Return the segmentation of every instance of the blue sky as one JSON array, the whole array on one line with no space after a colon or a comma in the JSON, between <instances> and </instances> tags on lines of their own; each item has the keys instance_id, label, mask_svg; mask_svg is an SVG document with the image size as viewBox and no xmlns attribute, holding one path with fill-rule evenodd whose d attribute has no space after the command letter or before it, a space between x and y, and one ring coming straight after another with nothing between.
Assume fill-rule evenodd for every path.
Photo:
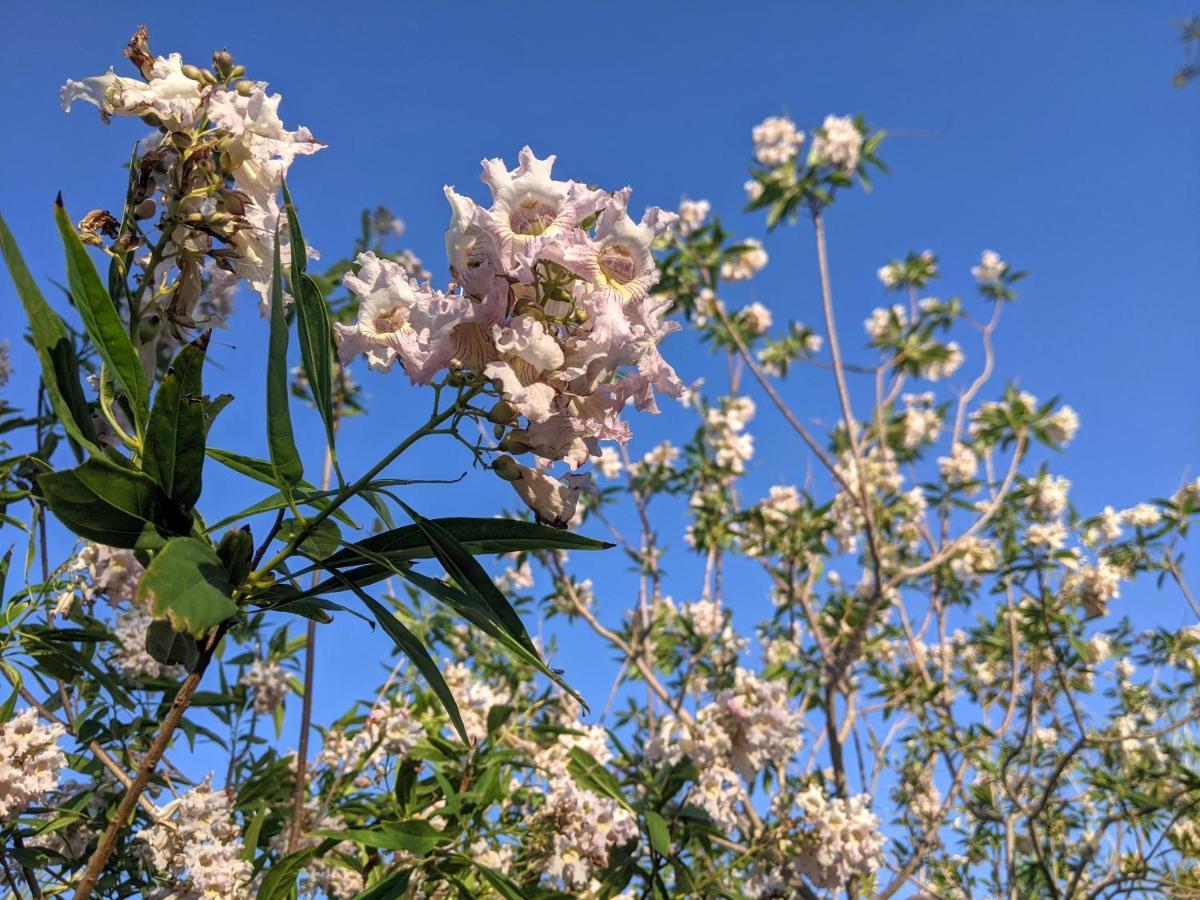
<instances>
[{"instance_id":1,"label":"blue sky","mask_svg":"<svg viewBox=\"0 0 1200 900\"><path fill-rule=\"evenodd\" d=\"M0 207L50 298L63 266L49 211L60 188L73 215L121 202L124 161L142 126L129 120L103 126L89 106L64 116L56 99L61 82L126 66L119 51L135 25L146 21L155 53L177 50L199 64L221 45L284 97L281 113L289 126L306 124L329 149L295 165L291 182L310 242L334 259L348 249L361 208L386 203L409 223L406 241L436 274L444 271L445 182L480 197L479 159L499 155L513 161L522 144L559 156L559 175L612 187L634 186L634 207L703 197L737 234L763 236L760 218L740 214L753 124L784 111L809 129L827 113L858 113L894 133L881 154L893 169L870 196L848 195L828 219L834 282L848 358L866 361L859 323L885 298L874 274L878 265L911 249L931 248L942 257L944 293L970 292L968 269L987 246L1031 273L998 338L998 382L1012 377L1042 398L1059 393L1080 412L1084 428L1058 469L1075 481L1074 500L1086 513L1169 493L1200 461L1196 223L1200 196L1197 90L1177 91L1169 83L1184 55L1172 22L1194 11L1188 2L1093 3L799 3L243 4L227 20L192 4L24 4L9 10L0 45L9 93ZM213 443L261 454L266 449L261 410L266 332L246 295L239 320L210 354L223 371L209 386L238 396L214 430ZM818 320L817 282L809 230L802 226L765 237L772 262L759 278L727 295L732 306L760 298L782 319ZM364 378L374 412L345 425L340 452L347 471L360 471L423 418L430 399L399 376ZM352 619L322 631L317 721L337 714L391 656L386 640ZM794 440L761 402L756 457L747 485L755 497L771 484L803 481ZM512 503L507 490L486 473L472 473L467 488L427 487L412 492L419 510L489 515ZM9 281L0 278L0 303L18 371L5 394L15 404L31 404L36 369L18 338L24 326ZM443 443L419 451L396 469L399 476L455 476L468 466L465 455ZM788 388L803 416L831 421L835 410L826 376L814 370ZM633 582L609 559L597 581L601 616L612 622L633 600ZM575 636L565 641L568 676L600 707L610 668L570 665L595 644ZM684 378L719 382L721 369L686 337L675 337L665 350ZM656 420L634 414L635 453L693 426L687 413L672 409ZM209 518L250 502L245 484L214 477ZM682 554L671 561L676 600L695 599L699 581L693 562ZM296 412L312 478L320 471L317 418ZM764 611L757 583L728 600L747 627ZM1176 596L1152 601L1167 621L1182 621ZM667 544L680 547L682 522L664 519ZM968 344L968 373L979 361Z\"/></svg>"}]
</instances>

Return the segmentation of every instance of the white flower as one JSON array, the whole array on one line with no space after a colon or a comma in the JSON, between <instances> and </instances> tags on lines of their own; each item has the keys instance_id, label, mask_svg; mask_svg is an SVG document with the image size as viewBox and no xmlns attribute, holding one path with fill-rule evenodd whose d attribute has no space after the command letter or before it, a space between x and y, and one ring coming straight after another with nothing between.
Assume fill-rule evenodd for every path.
<instances>
[{"instance_id":1,"label":"white flower","mask_svg":"<svg viewBox=\"0 0 1200 900\"><path fill-rule=\"evenodd\" d=\"M1047 438L1053 443L1060 446L1064 446L1072 440L1079 429L1080 421L1078 414L1071 406L1064 404L1046 419L1044 425Z\"/></svg>"},{"instance_id":2,"label":"white flower","mask_svg":"<svg viewBox=\"0 0 1200 900\"><path fill-rule=\"evenodd\" d=\"M1162 517L1161 512L1155 505L1147 503L1140 503L1130 509L1123 511L1122 516L1126 523L1135 528L1151 528L1160 523Z\"/></svg>"},{"instance_id":3,"label":"white flower","mask_svg":"<svg viewBox=\"0 0 1200 900\"><path fill-rule=\"evenodd\" d=\"M678 213L678 226L680 233L687 234L702 226L707 218L711 208L710 203L706 200L689 200L685 198L681 201Z\"/></svg>"},{"instance_id":4,"label":"white flower","mask_svg":"<svg viewBox=\"0 0 1200 900\"><path fill-rule=\"evenodd\" d=\"M0 818L7 822L13 822L32 803L43 797L57 786L61 771L66 766L66 757L57 744L65 733L65 728L58 723L40 724L36 710L30 708L22 711L6 722L0 724Z\"/></svg>"},{"instance_id":5,"label":"white flower","mask_svg":"<svg viewBox=\"0 0 1200 900\"><path fill-rule=\"evenodd\" d=\"M611 447L606 446L602 450L600 455L596 461L596 467L602 476L608 479L612 479L618 477L623 470L623 464L620 455Z\"/></svg>"},{"instance_id":6,"label":"white flower","mask_svg":"<svg viewBox=\"0 0 1200 900\"><path fill-rule=\"evenodd\" d=\"M999 280L1007 270L1008 266L994 250L984 250L981 256L980 263L971 269L972 276L981 283L993 283Z\"/></svg>"},{"instance_id":7,"label":"white flower","mask_svg":"<svg viewBox=\"0 0 1200 900\"><path fill-rule=\"evenodd\" d=\"M742 242L741 249L736 250L736 254L723 263L721 269L721 278L730 281L736 281L747 280L753 277L765 267L769 259L767 252L763 248L761 242L754 238L747 238Z\"/></svg>"},{"instance_id":8,"label":"white flower","mask_svg":"<svg viewBox=\"0 0 1200 900\"><path fill-rule=\"evenodd\" d=\"M974 479L978 469L978 457L970 447L957 442L952 445L950 456L939 457L938 461L940 475L948 484L960 484Z\"/></svg>"},{"instance_id":9,"label":"white flower","mask_svg":"<svg viewBox=\"0 0 1200 900\"><path fill-rule=\"evenodd\" d=\"M271 713L284 701L289 689L287 672L274 660L260 660L256 659L242 676L239 683L250 689L252 696L252 703L254 710L260 713Z\"/></svg>"},{"instance_id":10,"label":"white flower","mask_svg":"<svg viewBox=\"0 0 1200 900\"><path fill-rule=\"evenodd\" d=\"M839 117L830 115L825 118L821 130L815 134L809 161L811 165L824 164L834 166L848 173L854 172L859 162L863 141L863 136L851 117Z\"/></svg>"},{"instance_id":11,"label":"white flower","mask_svg":"<svg viewBox=\"0 0 1200 900\"><path fill-rule=\"evenodd\" d=\"M766 166L773 167L786 163L794 158L805 137L803 132L796 129L795 125L789 118L780 116L768 118L752 129L755 157L758 162Z\"/></svg>"},{"instance_id":12,"label":"white flower","mask_svg":"<svg viewBox=\"0 0 1200 900\"><path fill-rule=\"evenodd\" d=\"M771 326L773 320L769 308L759 302L753 302L739 311L738 315L746 331L753 336L763 335Z\"/></svg>"},{"instance_id":13,"label":"white flower","mask_svg":"<svg viewBox=\"0 0 1200 900\"><path fill-rule=\"evenodd\" d=\"M187 888L185 896L239 899L252 897L250 885L253 869L250 862L242 858L242 836L240 828L234 823L231 796L225 791L214 791L207 780L167 805L158 823L137 832L137 838L146 842L151 866L159 873L170 878L176 891Z\"/></svg>"},{"instance_id":14,"label":"white flower","mask_svg":"<svg viewBox=\"0 0 1200 900\"><path fill-rule=\"evenodd\" d=\"M743 186L748 202L753 202L757 200L762 196L764 189L762 183L754 179L746 181Z\"/></svg>"},{"instance_id":15,"label":"white flower","mask_svg":"<svg viewBox=\"0 0 1200 900\"><path fill-rule=\"evenodd\" d=\"M965 358L958 343L950 340L945 346L946 354L944 358L928 362L921 367L921 375L932 381L939 381L954 374L961 366Z\"/></svg>"}]
</instances>

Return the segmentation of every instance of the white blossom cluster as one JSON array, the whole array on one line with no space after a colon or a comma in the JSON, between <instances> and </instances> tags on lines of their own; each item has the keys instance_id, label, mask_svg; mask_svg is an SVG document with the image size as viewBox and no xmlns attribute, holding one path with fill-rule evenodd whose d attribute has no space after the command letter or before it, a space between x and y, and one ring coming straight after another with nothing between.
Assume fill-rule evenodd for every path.
<instances>
[{"instance_id":1,"label":"white blossom cluster","mask_svg":"<svg viewBox=\"0 0 1200 900\"><path fill-rule=\"evenodd\" d=\"M511 697L498 691L485 681L476 677L473 671L461 663L453 663L443 668L443 676L458 705L468 737L475 741L483 740L487 735L488 714L493 707L510 702Z\"/></svg>"},{"instance_id":2,"label":"white blossom cluster","mask_svg":"<svg viewBox=\"0 0 1200 900\"><path fill-rule=\"evenodd\" d=\"M735 475L743 474L747 462L754 456L754 438L745 428L756 413L755 403L748 397L740 395L723 398L719 406L712 407L706 413L705 422L710 438L710 445L714 450L717 464Z\"/></svg>"},{"instance_id":3,"label":"white blossom cluster","mask_svg":"<svg viewBox=\"0 0 1200 900\"><path fill-rule=\"evenodd\" d=\"M711 206L708 200L690 200L685 198L681 201L678 211L678 219L677 226L680 234L686 235L702 226L710 213Z\"/></svg>"},{"instance_id":4,"label":"white blossom cluster","mask_svg":"<svg viewBox=\"0 0 1200 900\"><path fill-rule=\"evenodd\" d=\"M184 64L180 54L151 57L144 29L131 40L128 54L140 70L142 78L119 77L111 68L103 75L67 82L60 91L63 108L68 111L76 100L96 105L105 123L113 116L136 117L160 129L141 146L146 158L154 163L138 215L149 220L160 205L178 221L205 222L205 228L178 229L159 258L165 260L146 276L155 286L154 299L170 300L163 308L186 323L195 317L205 275L211 280L207 298L219 313L228 313L237 284L245 279L260 296L264 310L268 307L274 246L284 220L278 191L295 157L310 155L324 148L304 126L288 132L278 114L281 96L267 93L267 83L242 79L227 83L213 83L199 70ZM222 167L215 190L205 167L190 164L195 145L202 143L219 157ZM192 179L177 196L168 172L178 168ZM230 252L212 254L214 233L227 244ZM280 253L285 269L291 260L285 234ZM181 146L189 152L189 165L184 167Z\"/></svg>"},{"instance_id":5,"label":"white blossom cluster","mask_svg":"<svg viewBox=\"0 0 1200 900\"><path fill-rule=\"evenodd\" d=\"M930 391L920 394L905 394L902 398L905 410L902 420L903 430L902 444L907 448L913 449L922 445L935 442L941 432L942 422L938 412L934 407L934 396Z\"/></svg>"},{"instance_id":6,"label":"white blossom cluster","mask_svg":"<svg viewBox=\"0 0 1200 900\"><path fill-rule=\"evenodd\" d=\"M388 760L405 758L425 735L424 727L413 718L405 706L381 703L371 710L360 728L351 735L341 728L333 728L326 732L321 750L315 762L334 771L361 770L355 782L362 788L386 778Z\"/></svg>"},{"instance_id":7,"label":"white blossom cluster","mask_svg":"<svg viewBox=\"0 0 1200 900\"><path fill-rule=\"evenodd\" d=\"M277 661L256 659L250 665L238 682L249 689L251 693L253 710L260 713L271 713L282 704L289 690L288 674Z\"/></svg>"},{"instance_id":8,"label":"white blossom cluster","mask_svg":"<svg viewBox=\"0 0 1200 900\"><path fill-rule=\"evenodd\" d=\"M586 480L576 475L561 482L544 471L559 460L574 470L600 454L599 440L628 441L630 433L620 414L627 404L656 413L655 391L677 397L683 386L657 349L662 338L679 327L665 318L671 301L649 294L659 275L651 249L654 240L672 226L677 216L652 207L637 223L628 215L630 189L607 192L550 177L555 157L538 159L528 147L521 150L519 166L510 172L501 159L484 160L482 177L492 192L492 204L486 208L446 187L452 215L445 243L457 289L447 293L414 282L394 262L363 252L344 283L361 301L356 323L336 326L342 362L364 353L373 369L386 370L398 361L413 383L426 384L448 369L481 374L498 385L503 401L492 414L496 422L511 429L500 442L501 451L536 455L536 468L519 465L509 456L501 456L493 468L543 520L561 526L570 522Z\"/></svg>"},{"instance_id":9,"label":"white blossom cluster","mask_svg":"<svg viewBox=\"0 0 1200 900\"><path fill-rule=\"evenodd\" d=\"M1008 265L1002 259L998 253L992 250L984 250L981 256L980 263L971 269L972 276L981 283L993 283L999 280L1008 269Z\"/></svg>"},{"instance_id":10,"label":"white blossom cluster","mask_svg":"<svg viewBox=\"0 0 1200 900\"><path fill-rule=\"evenodd\" d=\"M815 133L809 161L812 165L821 164L830 165L852 174L857 169L864 139L853 119L849 117L841 117L830 115L825 118L821 128Z\"/></svg>"},{"instance_id":11,"label":"white blossom cluster","mask_svg":"<svg viewBox=\"0 0 1200 900\"><path fill-rule=\"evenodd\" d=\"M157 678L165 674L174 677L182 673L182 666L166 666L154 659L146 649L147 632L153 620L152 616L142 606L132 605L118 613L113 626L117 646L110 652L109 658L127 680L134 681L142 677Z\"/></svg>"},{"instance_id":12,"label":"white blossom cluster","mask_svg":"<svg viewBox=\"0 0 1200 900\"><path fill-rule=\"evenodd\" d=\"M616 847L624 845L638 837L638 828L636 818L613 798L602 798L579 786L566 775L558 774L550 778L544 803L531 818L530 827L549 835L549 847L541 865L546 874L560 882L565 890L574 890L588 885L593 871L603 868L607 864L610 852Z\"/></svg>"},{"instance_id":13,"label":"white blossom cluster","mask_svg":"<svg viewBox=\"0 0 1200 900\"><path fill-rule=\"evenodd\" d=\"M60 596L56 605L56 613L64 615L68 614L78 600L89 607L98 599L102 598L114 607L133 600L143 569L132 551L89 542L80 548L69 567L67 575L71 582L71 587Z\"/></svg>"},{"instance_id":14,"label":"white blossom cluster","mask_svg":"<svg viewBox=\"0 0 1200 900\"><path fill-rule=\"evenodd\" d=\"M250 883L253 872L251 862L242 858L242 832L233 820L233 805L227 791L214 791L208 780L164 806L160 820L155 824L138 832L136 837L145 842L150 865L159 874L169 877L173 883L166 896L180 900L199 900L203 898L247 898L251 896Z\"/></svg>"},{"instance_id":15,"label":"white blossom cluster","mask_svg":"<svg viewBox=\"0 0 1200 900\"><path fill-rule=\"evenodd\" d=\"M0 819L8 821L19 815L32 803L43 797L57 786L66 759L57 742L65 735L65 727L56 723L41 724L35 709L27 708L0 725Z\"/></svg>"},{"instance_id":16,"label":"white blossom cluster","mask_svg":"<svg viewBox=\"0 0 1200 900\"><path fill-rule=\"evenodd\" d=\"M770 309L760 302L753 302L740 310L737 316L739 323L748 334L756 337L765 334L771 327L773 320Z\"/></svg>"},{"instance_id":17,"label":"white blossom cluster","mask_svg":"<svg viewBox=\"0 0 1200 900\"><path fill-rule=\"evenodd\" d=\"M838 890L851 879L868 876L880 866L885 839L879 831L880 821L870 809L870 797L864 794L848 798L829 798L819 786L811 785L797 797L797 805L803 813L800 842L802 849L792 862L795 869L817 886L829 890Z\"/></svg>"},{"instance_id":18,"label":"white blossom cluster","mask_svg":"<svg viewBox=\"0 0 1200 900\"><path fill-rule=\"evenodd\" d=\"M795 157L805 138L804 132L798 130L792 120L784 116L772 116L752 128L752 135L755 159L764 166L774 167L787 163Z\"/></svg>"},{"instance_id":19,"label":"white blossom cluster","mask_svg":"<svg viewBox=\"0 0 1200 900\"><path fill-rule=\"evenodd\" d=\"M735 254L722 263L720 274L722 279L729 281L742 281L751 279L765 268L769 260L769 256L759 240L752 238L747 238L742 243L741 248L737 250Z\"/></svg>"}]
</instances>

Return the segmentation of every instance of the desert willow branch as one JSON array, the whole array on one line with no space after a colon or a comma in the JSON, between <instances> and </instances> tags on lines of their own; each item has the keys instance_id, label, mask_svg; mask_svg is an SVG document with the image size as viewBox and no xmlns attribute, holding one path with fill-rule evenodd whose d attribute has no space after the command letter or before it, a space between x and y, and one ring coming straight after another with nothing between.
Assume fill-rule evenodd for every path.
<instances>
[{"instance_id":1,"label":"desert willow branch","mask_svg":"<svg viewBox=\"0 0 1200 900\"><path fill-rule=\"evenodd\" d=\"M193 673L187 677L176 696L158 734L144 757L132 782L128 787L88 863L75 895L75 900L85 900L90 897L115 847L117 839L142 795L168 746L192 699L217 647L230 624L224 623L217 627L206 643Z\"/></svg>"}]
</instances>

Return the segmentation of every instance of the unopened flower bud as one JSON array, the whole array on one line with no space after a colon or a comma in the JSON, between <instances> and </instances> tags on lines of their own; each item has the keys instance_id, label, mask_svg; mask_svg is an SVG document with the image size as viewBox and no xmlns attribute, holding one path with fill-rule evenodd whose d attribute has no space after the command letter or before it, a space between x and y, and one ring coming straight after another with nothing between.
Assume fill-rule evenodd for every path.
<instances>
[{"instance_id":1,"label":"unopened flower bud","mask_svg":"<svg viewBox=\"0 0 1200 900\"><path fill-rule=\"evenodd\" d=\"M244 97L248 97L254 92L254 85L247 81L241 81L236 86L236 90L238 94Z\"/></svg>"},{"instance_id":2,"label":"unopened flower bud","mask_svg":"<svg viewBox=\"0 0 1200 900\"><path fill-rule=\"evenodd\" d=\"M231 76L234 66L233 58L226 48L219 51L215 51L212 55L213 66L222 81L227 81Z\"/></svg>"},{"instance_id":3,"label":"unopened flower bud","mask_svg":"<svg viewBox=\"0 0 1200 900\"><path fill-rule=\"evenodd\" d=\"M516 410L512 405L506 401L502 400L495 404L489 412L487 417L488 421L498 425L505 425L515 420L516 416Z\"/></svg>"},{"instance_id":4,"label":"unopened flower bud","mask_svg":"<svg viewBox=\"0 0 1200 900\"><path fill-rule=\"evenodd\" d=\"M135 218L139 220L145 220L150 218L155 214L156 208L156 201L152 198L147 198L135 207L134 214Z\"/></svg>"},{"instance_id":5,"label":"unopened flower bud","mask_svg":"<svg viewBox=\"0 0 1200 900\"><path fill-rule=\"evenodd\" d=\"M526 441L527 433L523 430L518 429L509 432L499 443L499 448L504 451L514 453L525 453L530 451L533 447Z\"/></svg>"},{"instance_id":6,"label":"unopened flower bud","mask_svg":"<svg viewBox=\"0 0 1200 900\"><path fill-rule=\"evenodd\" d=\"M205 82L203 70L196 66L189 64L182 64L181 71L183 75L192 80L203 84Z\"/></svg>"},{"instance_id":7,"label":"unopened flower bud","mask_svg":"<svg viewBox=\"0 0 1200 900\"><path fill-rule=\"evenodd\" d=\"M521 471L521 467L509 456L505 455L500 457L494 462L492 467L501 478L507 481L514 482L520 480L522 476Z\"/></svg>"},{"instance_id":8,"label":"unopened flower bud","mask_svg":"<svg viewBox=\"0 0 1200 900\"><path fill-rule=\"evenodd\" d=\"M246 72L245 66L241 65L235 65L231 71L230 78L233 79L241 78Z\"/></svg>"}]
</instances>

